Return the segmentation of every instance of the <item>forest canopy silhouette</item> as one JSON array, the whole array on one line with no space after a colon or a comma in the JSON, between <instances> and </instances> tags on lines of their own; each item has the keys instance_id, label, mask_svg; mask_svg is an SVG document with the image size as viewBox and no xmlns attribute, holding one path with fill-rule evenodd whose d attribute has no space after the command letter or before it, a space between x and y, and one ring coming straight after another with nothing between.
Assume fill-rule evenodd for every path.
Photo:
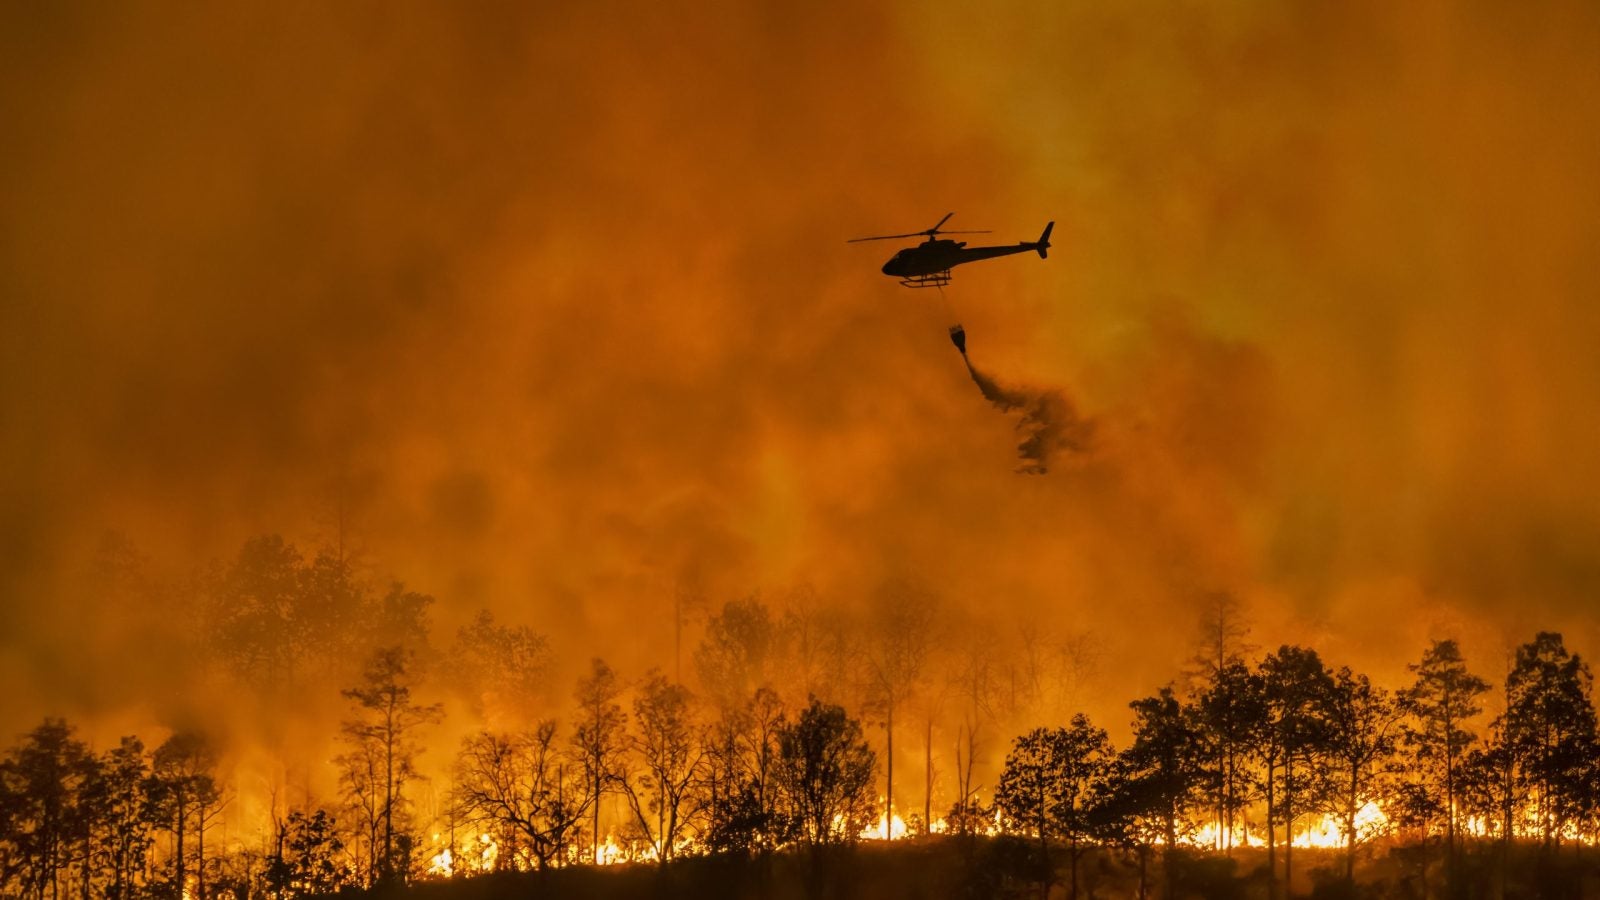
<instances>
[{"instance_id":1,"label":"forest canopy silhouette","mask_svg":"<svg viewBox=\"0 0 1600 900\"><path fill-rule=\"evenodd\" d=\"M432 598L395 586L376 592L336 553L306 559L278 536L250 540L231 564L206 574L185 677L217 686L264 717L294 717L307 700L341 702L335 731L274 746L264 764L232 755L221 723L96 748L63 719L49 717L0 754L0 889L38 900L66 889L107 896L307 896L484 875L650 864L663 871L709 857L749 866L790 866L815 888L842 864L837 852L865 841L964 842L962 876L995 891L1101 890L1179 897L1197 877L1220 884L1262 880L1274 897L1326 882L1377 895L1475 883L1548 884L1577 877L1600 833L1600 750L1589 666L1552 631L1519 645L1501 684L1475 674L1455 640L1433 640L1407 668L1410 682L1392 691L1300 644L1259 652L1243 604L1221 593L1201 603L1191 663L1104 727L1065 703L1094 658L1082 643L1059 644L1056 659L1039 659L1036 633L1006 653L952 629L938 595L909 581L883 585L859 621L847 622L804 590L775 605L751 596L709 610L685 680L658 670L621 674L596 657L564 697L551 695L552 646L546 635L481 614L446 643L427 625ZM974 855L972 848L1010 843L1021 856ZM1025 719L1043 723L1010 735L1002 729ZM437 740L453 719L456 744ZM897 734L903 775L894 781Z\"/></svg>"}]
</instances>

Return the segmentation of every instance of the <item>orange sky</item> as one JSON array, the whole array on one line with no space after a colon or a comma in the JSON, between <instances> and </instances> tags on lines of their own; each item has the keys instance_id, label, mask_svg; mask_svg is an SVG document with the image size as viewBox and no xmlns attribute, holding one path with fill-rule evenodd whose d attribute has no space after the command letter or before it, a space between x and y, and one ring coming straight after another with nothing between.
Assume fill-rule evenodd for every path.
<instances>
[{"instance_id":1,"label":"orange sky","mask_svg":"<svg viewBox=\"0 0 1600 900\"><path fill-rule=\"evenodd\" d=\"M1120 720L1124 701L1171 678L1193 637L1195 596L1230 589L1252 602L1260 644L1311 639L1331 658L1396 678L1429 637L1460 633L1481 656L1553 627L1585 654L1600 650L1600 253L1600 14L1592 3L916 3L607 4L269 4L259 9L44 6L6 11L0 48L0 674L20 697L0 724L15 732L46 712L110 714L142 699L108 684L122 660L117 611L67 589L102 532L117 530L175 572L233 552L247 536L274 531L315 546L342 496L365 559L438 598L441 627L485 606L546 632L569 663L602 652L634 669L667 661L673 592L691 582L716 601L805 583L845 607L888 578L916 578L974 617L1030 619L1099 636L1111 678L1099 715ZM1004 383L1063 391L1096 425L1095 449L1035 477L1016 474L1014 421L985 404L944 333L961 320L974 363ZM1033 239L1048 218L1057 222L1050 260L1019 256L960 269L946 296L902 289L877 271L895 244L845 245L847 237L924 228L952 209L952 227L993 228L996 243Z\"/></svg>"}]
</instances>

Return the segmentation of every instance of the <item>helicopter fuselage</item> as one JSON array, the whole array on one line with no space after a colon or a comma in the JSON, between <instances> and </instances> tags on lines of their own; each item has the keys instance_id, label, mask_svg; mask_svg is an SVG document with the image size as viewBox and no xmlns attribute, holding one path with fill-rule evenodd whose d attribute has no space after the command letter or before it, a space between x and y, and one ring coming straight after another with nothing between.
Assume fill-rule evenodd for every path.
<instances>
[{"instance_id":1,"label":"helicopter fuselage","mask_svg":"<svg viewBox=\"0 0 1600 900\"><path fill-rule=\"evenodd\" d=\"M1014 245L990 246L968 248L963 241L931 239L919 245L901 250L888 260L882 268L884 274L899 278L924 276L946 271L961 264L1031 251L1039 251L1041 242L1020 242Z\"/></svg>"}]
</instances>

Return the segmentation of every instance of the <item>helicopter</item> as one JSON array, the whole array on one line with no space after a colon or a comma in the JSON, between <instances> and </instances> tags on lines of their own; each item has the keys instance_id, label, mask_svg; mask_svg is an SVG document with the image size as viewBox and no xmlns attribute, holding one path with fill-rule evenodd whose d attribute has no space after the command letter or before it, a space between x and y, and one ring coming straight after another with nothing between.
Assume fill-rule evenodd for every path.
<instances>
[{"instance_id":1,"label":"helicopter","mask_svg":"<svg viewBox=\"0 0 1600 900\"><path fill-rule=\"evenodd\" d=\"M927 240L916 246L902 249L887 261L882 268L883 274L899 278L902 285L909 288L943 287L951 282L950 270L956 265L1034 250L1042 259L1046 257L1054 221L1048 222L1038 240L1010 245L966 248L966 242L938 238L942 234L974 234L991 233L987 230L965 231L945 231L940 227L955 214L949 213L931 228L913 233L852 239L846 242L858 242L926 236Z\"/></svg>"}]
</instances>

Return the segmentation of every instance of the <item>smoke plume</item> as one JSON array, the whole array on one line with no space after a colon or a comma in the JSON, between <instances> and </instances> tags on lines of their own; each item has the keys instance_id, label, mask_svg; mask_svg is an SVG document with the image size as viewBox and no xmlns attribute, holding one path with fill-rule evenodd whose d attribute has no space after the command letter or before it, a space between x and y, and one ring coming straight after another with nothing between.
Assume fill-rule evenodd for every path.
<instances>
[{"instance_id":1,"label":"smoke plume","mask_svg":"<svg viewBox=\"0 0 1600 900\"><path fill-rule=\"evenodd\" d=\"M1080 415L1074 403L1059 389L1005 387L975 367L963 348L962 357L973 380L985 398L1004 413L1022 412L1015 428L1021 436L1017 449L1022 463L1016 471L1022 474L1046 474L1055 457L1062 452L1083 456L1090 451L1094 428L1093 421Z\"/></svg>"}]
</instances>

